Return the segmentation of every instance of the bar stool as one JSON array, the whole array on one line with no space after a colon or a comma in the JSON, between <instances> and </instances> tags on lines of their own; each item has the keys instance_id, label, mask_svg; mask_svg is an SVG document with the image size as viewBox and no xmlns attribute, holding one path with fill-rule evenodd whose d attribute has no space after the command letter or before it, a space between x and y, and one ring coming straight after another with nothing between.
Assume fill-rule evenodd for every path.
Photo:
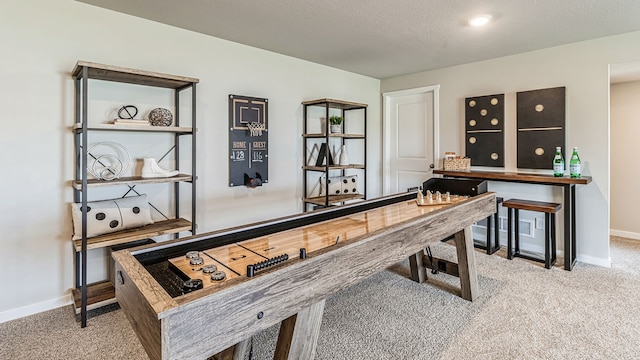
<instances>
[{"instance_id":1,"label":"bar stool","mask_svg":"<svg viewBox=\"0 0 640 360\"><path fill-rule=\"evenodd\" d=\"M486 218L487 225L486 234L486 240L485 244L479 243L474 242L474 247L485 250L487 255L491 255L500 249L499 238L499 208L504 199L501 197L496 197L496 209L495 213L490 216ZM494 236L494 241L493 246L491 240L492 230L491 232L492 224L492 218L493 220Z\"/></svg>"},{"instance_id":2,"label":"bar stool","mask_svg":"<svg viewBox=\"0 0 640 360\"><path fill-rule=\"evenodd\" d=\"M545 263L545 269L549 269L556 263L556 239L555 214L561 209L562 205L558 203L545 202L516 199L510 199L503 202L502 206L508 208L508 234L507 257L510 261L514 256ZM525 210L545 213L545 251L544 260L526 255L520 252L519 235L519 210ZM515 226L515 247L512 252L512 219L514 220Z\"/></svg>"}]
</instances>

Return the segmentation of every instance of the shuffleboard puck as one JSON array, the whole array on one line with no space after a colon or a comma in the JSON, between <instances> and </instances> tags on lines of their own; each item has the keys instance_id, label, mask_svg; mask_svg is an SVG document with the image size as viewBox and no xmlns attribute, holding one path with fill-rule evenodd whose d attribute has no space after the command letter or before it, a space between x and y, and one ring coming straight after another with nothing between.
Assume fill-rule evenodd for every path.
<instances>
[{"instance_id":1,"label":"shuffleboard puck","mask_svg":"<svg viewBox=\"0 0 640 360\"><path fill-rule=\"evenodd\" d=\"M203 281L200 279L191 279L184 281L183 286L184 291L188 292L191 291L201 289L203 288Z\"/></svg>"},{"instance_id":2,"label":"shuffleboard puck","mask_svg":"<svg viewBox=\"0 0 640 360\"><path fill-rule=\"evenodd\" d=\"M224 280L226 277L226 273L223 271L216 271L211 274L211 280L218 281Z\"/></svg>"},{"instance_id":3,"label":"shuffleboard puck","mask_svg":"<svg viewBox=\"0 0 640 360\"><path fill-rule=\"evenodd\" d=\"M190 259L194 258L199 257L199 252L197 251L190 251L186 253L186 258Z\"/></svg>"},{"instance_id":4,"label":"shuffleboard puck","mask_svg":"<svg viewBox=\"0 0 640 360\"><path fill-rule=\"evenodd\" d=\"M199 265L203 264L204 261L203 258L200 257L190 258L190 264L193 265Z\"/></svg>"},{"instance_id":5,"label":"shuffleboard puck","mask_svg":"<svg viewBox=\"0 0 640 360\"><path fill-rule=\"evenodd\" d=\"M217 266L213 264L211 264L209 265L202 266L204 267L202 269L203 273L209 274L207 273L212 273L217 271Z\"/></svg>"}]
</instances>

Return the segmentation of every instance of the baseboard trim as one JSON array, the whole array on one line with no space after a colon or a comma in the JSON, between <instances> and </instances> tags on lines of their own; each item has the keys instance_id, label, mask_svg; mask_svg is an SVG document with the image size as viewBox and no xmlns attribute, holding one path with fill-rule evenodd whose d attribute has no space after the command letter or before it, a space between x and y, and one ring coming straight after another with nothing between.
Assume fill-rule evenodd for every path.
<instances>
[{"instance_id":1,"label":"baseboard trim","mask_svg":"<svg viewBox=\"0 0 640 360\"><path fill-rule=\"evenodd\" d=\"M68 305L72 303L72 298L70 294L69 294L62 297L18 308L0 312L0 323L2 323L35 314Z\"/></svg>"},{"instance_id":2,"label":"baseboard trim","mask_svg":"<svg viewBox=\"0 0 640 360\"><path fill-rule=\"evenodd\" d=\"M588 264L610 268L611 266L611 258L601 258L585 255L577 254L576 261ZM541 258L544 258L544 246L525 242L521 242L520 247L522 251L539 254ZM627 237L640 240L640 234L636 234L637 238L630 237L629 235L634 233L623 233L627 235L619 235L624 232L613 233L616 231L614 230L610 230L611 235L618 236ZM564 257L564 251L557 248L556 253L557 257L562 258ZM483 235L473 240L483 243L485 242L486 237ZM500 242L500 245L506 251L506 241ZM564 261L561 258L560 261Z\"/></svg>"},{"instance_id":3,"label":"baseboard trim","mask_svg":"<svg viewBox=\"0 0 640 360\"><path fill-rule=\"evenodd\" d=\"M615 236L617 236L631 239L640 240L640 233L631 232L625 231L620 230L610 229L610 235Z\"/></svg>"},{"instance_id":4,"label":"baseboard trim","mask_svg":"<svg viewBox=\"0 0 640 360\"><path fill-rule=\"evenodd\" d=\"M578 255L575 259L579 262L610 268L611 266L611 258L598 258L590 256L584 255Z\"/></svg>"}]
</instances>

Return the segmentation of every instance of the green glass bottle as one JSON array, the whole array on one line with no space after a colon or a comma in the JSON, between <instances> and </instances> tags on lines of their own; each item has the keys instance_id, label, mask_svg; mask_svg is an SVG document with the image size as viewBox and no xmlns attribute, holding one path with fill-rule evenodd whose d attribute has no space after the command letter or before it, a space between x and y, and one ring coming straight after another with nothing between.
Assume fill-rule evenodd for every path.
<instances>
[{"instance_id":1,"label":"green glass bottle","mask_svg":"<svg viewBox=\"0 0 640 360\"><path fill-rule=\"evenodd\" d=\"M570 159L570 177L573 178L580 178L581 176L581 162L580 158L578 154L578 148L574 146L572 155Z\"/></svg>"},{"instance_id":2,"label":"green glass bottle","mask_svg":"<svg viewBox=\"0 0 640 360\"><path fill-rule=\"evenodd\" d=\"M564 176L565 168L565 164L563 156L562 157L561 147L556 147L556 152L553 161L553 168L554 176L556 177L560 177Z\"/></svg>"}]
</instances>

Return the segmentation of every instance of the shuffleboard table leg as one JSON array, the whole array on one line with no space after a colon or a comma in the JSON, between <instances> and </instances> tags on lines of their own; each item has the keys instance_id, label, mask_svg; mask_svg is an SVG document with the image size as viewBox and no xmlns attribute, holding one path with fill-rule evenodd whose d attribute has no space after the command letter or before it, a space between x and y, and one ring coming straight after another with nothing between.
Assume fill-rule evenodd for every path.
<instances>
[{"instance_id":1,"label":"shuffleboard table leg","mask_svg":"<svg viewBox=\"0 0 640 360\"><path fill-rule=\"evenodd\" d=\"M251 344L251 338L242 341L233 346L230 347L211 357L207 358L207 360L245 360L250 358Z\"/></svg>"},{"instance_id":2,"label":"shuffleboard table leg","mask_svg":"<svg viewBox=\"0 0 640 360\"><path fill-rule=\"evenodd\" d=\"M461 286L461 297L472 302L479 294L474 253L474 247L471 227L468 227L455 234L454 240L455 242L458 261L458 267Z\"/></svg>"},{"instance_id":3,"label":"shuffleboard table leg","mask_svg":"<svg viewBox=\"0 0 640 360\"><path fill-rule=\"evenodd\" d=\"M325 304L326 300L324 299L302 310L297 314L290 317L282 321L275 352L274 359L278 360L297 359L307 359L311 360L315 357L317 342Z\"/></svg>"},{"instance_id":4,"label":"shuffleboard table leg","mask_svg":"<svg viewBox=\"0 0 640 360\"><path fill-rule=\"evenodd\" d=\"M233 346L226 349L210 358L206 359L209 360L233 360L234 348L234 346Z\"/></svg>"},{"instance_id":5,"label":"shuffleboard table leg","mask_svg":"<svg viewBox=\"0 0 640 360\"><path fill-rule=\"evenodd\" d=\"M242 360L249 359L249 354L251 350L251 338L243 340L234 346L233 359L234 360Z\"/></svg>"},{"instance_id":6,"label":"shuffleboard table leg","mask_svg":"<svg viewBox=\"0 0 640 360\"><path fill-rule=\"evenodd\" d=\"M410 256L409 258L411 274L411 279L419 283L422 283L427 280L427 275L426 268L424 265L423 259L425 255L424 250L420 250L419 252Z\"/></svg>"}]
</instances>

